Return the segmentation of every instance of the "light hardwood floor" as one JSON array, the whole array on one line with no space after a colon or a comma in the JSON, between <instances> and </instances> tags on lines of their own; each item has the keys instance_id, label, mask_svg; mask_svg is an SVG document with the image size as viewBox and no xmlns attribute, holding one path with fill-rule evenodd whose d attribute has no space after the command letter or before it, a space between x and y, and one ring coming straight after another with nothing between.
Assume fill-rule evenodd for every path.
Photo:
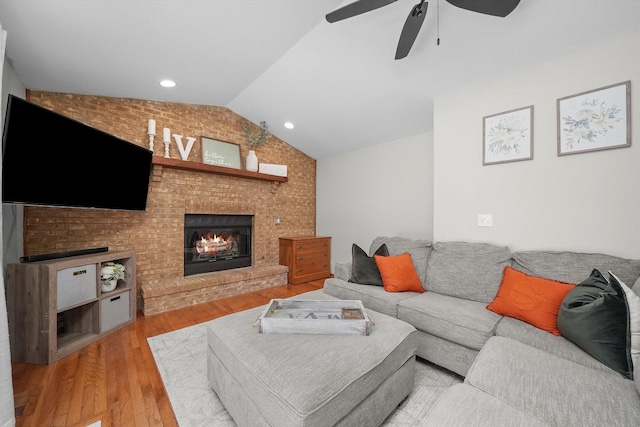
<instances>
[{"instance_id":1,"label":"light hardwood floor","mask_svg":"<svg viewBox=\"0 0 640 427\"><path fill-rule=\"evenodd\" d=\"M324 279L299 285L284 285L161 314L146 317L139 313L136 322L51 365L13 364L13 380L15 403L17 413L16 426L85 426L100 420L103 427L118 426L178 426L175 417L148 343L147 338L210 320L228 314L268 303L273 298L285 298L322 288Z\"/></svg>"}]
</instances>

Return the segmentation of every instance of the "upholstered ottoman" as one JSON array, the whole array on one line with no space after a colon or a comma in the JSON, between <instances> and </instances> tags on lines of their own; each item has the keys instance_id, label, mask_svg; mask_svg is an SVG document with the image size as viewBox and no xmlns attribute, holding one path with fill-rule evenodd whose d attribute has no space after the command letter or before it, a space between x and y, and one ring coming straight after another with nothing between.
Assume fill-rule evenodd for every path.
<instances>
[{"instance_id":1,"label":"upholstered ottoman","mask_svg":"<svg viewBox=\"0 0 640 427\"><path fill-rule=\"evenodd\" d=\"M253 324L265 307L253 309L222 317L209 323L207 333L208 346L207 357L209 383L235 421L240 426L373 426L381 424L384 420L413 389L415 356L417 345L414 327L397 319L370 310L366 311L375 322L368 336L344 335L279 334L261 334ZM319 290L296 296L295 299L335 299Z\"/></svg>"}]
</instances>

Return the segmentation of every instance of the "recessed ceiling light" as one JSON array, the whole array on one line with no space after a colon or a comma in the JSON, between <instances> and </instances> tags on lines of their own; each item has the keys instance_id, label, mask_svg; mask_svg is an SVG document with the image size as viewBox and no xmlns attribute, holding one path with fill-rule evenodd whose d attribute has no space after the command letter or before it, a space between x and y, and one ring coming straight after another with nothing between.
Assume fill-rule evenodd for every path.
<instances>
[{"instance_id":1,"label":"recessed ceiling light","mask_svg":"<svg viewBox=\"0 0 640 427\"><path fill-rule=\"evenodd\" d=\"M287 129L294 129L294 124L291 122L285 122L284 125Z\"/></svg>"},{"instance_id":2,"label":"recessed ceiling light","mask_svg":"<svg viewBox=\"0 0 640 427\"><path fill-rule=\"evenodd\" d=\"M166 79L168 80L162 80L160 83L161 86L169 88L172 87L176 86L176 85L175 81Z\"/></svg>"}]
</instances>

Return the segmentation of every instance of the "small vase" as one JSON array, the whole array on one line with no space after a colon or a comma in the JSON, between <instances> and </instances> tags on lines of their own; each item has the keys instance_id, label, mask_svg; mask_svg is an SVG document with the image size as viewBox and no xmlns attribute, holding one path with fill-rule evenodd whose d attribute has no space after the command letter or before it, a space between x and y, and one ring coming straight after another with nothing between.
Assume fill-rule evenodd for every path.
<instances>
[{"instance_id":1,"label":"small vase","mask_svg":"<svg viewBox=\"0 0 640 427\"><path fill-rule=\"evenodd\" d=\"M101 288L102 292L110 292L114 290L116 288L117 284L117 279L113 279L111 280L101 280Z\"/></svg>"},{"instance_id":2,"label":"small vase","mask_svg":"<svg viewBox=\"0 0 640 427\"><path fill-rule=\"evenodd\" d=\"M258 159L256 155L254 150L249 150L249 152L246 158L246 161L245 166L247 171L256 172L258 171Z\"/></svg>"}]
</instances>

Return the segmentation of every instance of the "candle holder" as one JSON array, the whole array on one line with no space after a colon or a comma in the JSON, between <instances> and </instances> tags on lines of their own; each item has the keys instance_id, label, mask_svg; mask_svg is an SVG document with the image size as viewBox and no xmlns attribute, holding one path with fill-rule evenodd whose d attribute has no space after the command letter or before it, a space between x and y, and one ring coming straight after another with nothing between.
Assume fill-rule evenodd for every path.
<instances>
[{"instance_id":1,"label":"candle holder","mask_svg":"<svg viewBox=\"0 0 640 427\"><path fill-rule=\"evenodd\" d=\"M165 146L165 153L164 157L166 158L170 158L169 149L170 139L171 141L170 133L170 129L168 128L163 128L163 142Z\"/></svg>"},{"instance_id":2,"label":"candle holder","mask_svg":"<svg viewBox=\"0 0 640 427\"><path fill-rule=\"evenodd\" d=\"M148 131L147 133L149 137L149 147L150 151L154 152L154 140L156 127L156 123L154 119L149 119L148 122Z\"/></svg>"}]
</instances>

